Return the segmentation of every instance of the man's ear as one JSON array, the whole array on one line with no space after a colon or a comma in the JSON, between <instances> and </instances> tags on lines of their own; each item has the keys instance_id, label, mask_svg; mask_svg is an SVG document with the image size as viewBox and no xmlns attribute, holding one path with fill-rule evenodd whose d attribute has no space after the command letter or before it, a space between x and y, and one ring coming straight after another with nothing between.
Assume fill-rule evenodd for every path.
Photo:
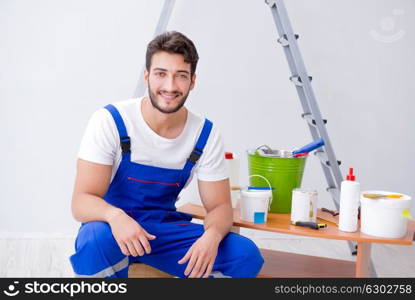
<instances>
[{"instance_id":1,"label":"man's ear","mask_svg":"<svg viewBox=\"0 0 415 300\"><path fill-rule=\"evenodd\" d=\"M196 79L196 74L193 74L191 78L190 90L192 90L194 88Z\"/></svg>"}]
</instances>

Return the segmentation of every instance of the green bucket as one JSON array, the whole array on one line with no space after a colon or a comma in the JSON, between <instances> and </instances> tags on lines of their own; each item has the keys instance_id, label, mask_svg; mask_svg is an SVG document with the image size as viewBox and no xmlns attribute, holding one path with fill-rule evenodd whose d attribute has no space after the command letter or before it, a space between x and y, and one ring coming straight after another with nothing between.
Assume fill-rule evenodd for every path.
<instances>
[{"instance_id":1,"label":"green bucket","mask_svg":"<svg viewBox=\"0 0 415 300\"><path fill-rule=\"evenodd\" d=\"M258 187L268 187L267 181L260 177L262 176L267 179L274 190L272 192L273 200L270 206L269 212L280 213L290 213L291 211L292 190L301 186L304 169L307 156L301 157L291 157L287 158L279 157L266 157L262 156L256 151L248 151L248 164L250 179L250 185Z\"/></svg>"}]
</instances>

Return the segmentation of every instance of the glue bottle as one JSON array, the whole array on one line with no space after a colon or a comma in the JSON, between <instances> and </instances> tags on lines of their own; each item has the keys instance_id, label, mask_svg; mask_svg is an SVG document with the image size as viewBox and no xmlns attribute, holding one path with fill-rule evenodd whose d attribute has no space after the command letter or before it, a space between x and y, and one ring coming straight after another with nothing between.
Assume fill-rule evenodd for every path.
<instances>
[{"instance_id":1,"label":"glue bottle","mask_svg":"<svg viewBox=\"0 0 415 300\"><path fill-rule=\"evenodd\" d=\"M235 209L236 208L238 207L240 194L239 175L240 164L239 160L235 154L231 152L225 152L225 158L228 164L229 172L229 178L231 190L231 197L232 205Z\"/></svg>"},{"instance_id":2,"label":"glue bottle","mask_svg":"<svg viewBox=\"0 0 415 300\"><path fill-rule=\"evenodd\" d=\"M349 168L349 173L346 178L341 184L340 199L339 224L339 230L347 232L353 232L357 231L358 217L358 210L360 198L360 183L355 181L355 176L353 173L353 168Z\"/></svg>"}]
</instances>

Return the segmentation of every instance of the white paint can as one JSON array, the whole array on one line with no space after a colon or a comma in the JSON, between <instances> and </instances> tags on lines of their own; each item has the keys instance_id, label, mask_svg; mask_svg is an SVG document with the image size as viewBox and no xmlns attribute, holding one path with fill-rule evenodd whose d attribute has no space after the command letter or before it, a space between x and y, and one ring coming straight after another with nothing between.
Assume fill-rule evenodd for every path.
<instances>
[{"instance_id":1,"label":"white paint can","mask_svg":"<svg viewBox=\"0 0 415 300\"><path fill-rule=\"evenodd\" d=\"M384 194L382 195L399 194L386 191L377 191L362 191L360 200L361 204L361 232L370 235L385 238L400 238L406 235L407 231L408 220L404 215L404 211L410 209L411 203L411 197L403 194L401 198L387 198L373 199L364 197L363 194Z\"/></svg>"},{"instance_id":2,"label":"white paint can","mask_svg":"<svg viewBox=\"0 0 415 300\"><path fill-rule=\"evenodd\" d=\"M317 203L318 195L316 190L310 189L299 188L295 188L292 192L291 220L293 222L301 221L306 222L316 222L317 218Z\"/></svg>"}]
</instances>

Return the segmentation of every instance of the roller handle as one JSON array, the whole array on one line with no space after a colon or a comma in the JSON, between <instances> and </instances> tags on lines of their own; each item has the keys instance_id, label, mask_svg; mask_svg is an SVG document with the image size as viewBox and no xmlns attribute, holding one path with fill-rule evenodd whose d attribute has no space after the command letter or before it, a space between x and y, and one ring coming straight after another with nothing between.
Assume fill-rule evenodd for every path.
<instances>
[{"instance_id":1,"label":"roller handle","mask_svg":"<svg viewBox=\"0 0 415 300\"><path fill-rule=\"evenodd\" d=\"M320 147L324 145L325 144L323 139L321 138L320 138L298 149L293 151L292 154L305 153L307 153Z\"/></svg>"}]
</instances>

